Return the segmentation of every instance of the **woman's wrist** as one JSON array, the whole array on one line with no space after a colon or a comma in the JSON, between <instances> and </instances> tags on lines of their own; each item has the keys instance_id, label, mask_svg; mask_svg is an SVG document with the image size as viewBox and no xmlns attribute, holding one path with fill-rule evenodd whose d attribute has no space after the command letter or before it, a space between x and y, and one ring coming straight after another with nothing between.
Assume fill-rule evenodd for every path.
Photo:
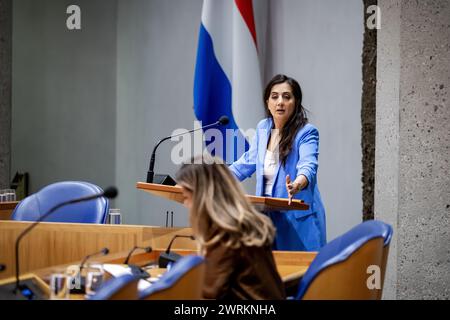
<instances>
[{"instance_id":1,"label":"woman's wrist","mask_svg":"<svg viewBox=\"0 0 450 320\"><path fill-rule=\"evenodd\" d=\"M302 175L300 175L295 179L294 184L294 185L298 191L298 192L302 190L307 187L308 183L306 176Z\"/></svg>"}]
</instances>

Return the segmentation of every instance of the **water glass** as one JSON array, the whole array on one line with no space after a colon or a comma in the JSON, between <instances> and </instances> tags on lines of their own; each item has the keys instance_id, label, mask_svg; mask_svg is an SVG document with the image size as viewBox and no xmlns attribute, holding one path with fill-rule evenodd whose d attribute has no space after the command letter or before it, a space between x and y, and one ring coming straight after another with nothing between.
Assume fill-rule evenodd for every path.
<instances>
[{"instance_id":1,"label":"water glass","mask_svg":"<svg viewBox=\"0 0 450 320\"><path fill-rule=\"evenodd\" d=\"M57 274L52 274L50 280L50 299L53 300L64 300L69 299L70 287L69 289L70 283L70 276L66 274L62 273L55 273Z\"/></svg>"},{"instance_id":2,"label":"water glass","mask_svg":"<svg viewBox=\"0 0 450 320\"><path fill-rule=\"evenodd\" d=\"M79 265L71 265L67 267L66 272L66 273L69 277L69 289L73 292L78 291L78 292L82 290L82 282L80 270Z\"/></svg>"},{"instance_id":3,"label":"water glass","mask_svg":"<svg viewBox=\"0 0 450 320\"><path fill-rule=\"evenodd\" d=\"M91 295L93 294L100 288L104 281L105 275L104 270L101 264L91 264L86 267L86 284L85 286L86 290L86 294Z\"/></svg>"},{"instance_id":4,"label":"water glass","mask_svg":"<svg viewBox=\"0 0 450 320\"><path fill-rule=\"evenodd\" d=\"M16 193L14 189L3 189L1 190L0 191L0 202L9 202L16 201Z\"/></svg>"},{"instance_id":5,"label":"water glass","mask_svg":"<svg viewBox=\"0 0 450 320\"><path fill-rule=\"evenodd\" d=\"M108 218L107 222L110 224L122 224L122 219L120 209L109 209Z\"/></svg>"},{"instance_id":6,"label":"water glass","mask_svg":"<svg viewBox=\"0 0 450 320\"><path fill-rule=\"evenodd\" d=\"M16 194L14 189L7 189L7 201L13 202L11 201L16 201Z\"/></svg>"}]
</instances>

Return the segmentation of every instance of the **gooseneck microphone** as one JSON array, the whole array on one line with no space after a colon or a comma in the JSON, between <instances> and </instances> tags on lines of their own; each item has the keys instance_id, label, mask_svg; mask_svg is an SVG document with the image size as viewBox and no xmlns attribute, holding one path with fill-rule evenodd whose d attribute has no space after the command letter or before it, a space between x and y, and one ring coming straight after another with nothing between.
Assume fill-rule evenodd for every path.
<instances>
[{"instance_id":1,"label":"gooseneck microphone","mask_svg":"<svg viewBox=\"0 0 450 320\"><path fill-rule=\"evenodd\" d=\"M140 267L136 265L132 264L129 264L129 261L132 255L136 250L141 249L145 251L146 253L150 253L152 251L152 247L148 246L149 247L144 247L134 246L130 251L124 262L125 265L128 265L133 275L138 278L142 279L146 279L151 277L150 274Z\"/></svg>"},{"instance_id":2,"label":"gooseneck microphone","mask_svg":"<svg viewBox=\"0 0 450 320\"><path fill-rule=\"evenodd\" d=\"M169 254L171 249L171 247L175 239L182 237L184 238L188 238L192 240L195 240L195 237L191 235L175 235L171 240L169 244L167 249L166 249L165 253Z\"/></svg>"},{"instance_id":3,"label":"gooseneck microphone","mask_svg":"<svg viewBox=\"0 0 450 320\"><path fill-rule=\"evenodd\" d=\"M107 255L109 253L109 249L105 247L99 251L88 255L83 259L79 266L79 273L81 276L81 272L84 267L84 266L88 259L90 259L92 257L99 255Z\"/></svg>"},{"instance_id":4,"label":"gooseneck microphone","mask_svg":"<svg viewBox=\"0 0 450 320\"><path fill-rule=\"evenodd\" d=\"M143 252L150 253L152 251L152 247L144 247L134 246L127 256L123 264L128 264L131 257L135 250L141 249L145 251Z\"/></svg>"},{"instance_id":5,"label":"gooseneck microphone","mask_svg":"<svg viewBox=\"0 0 450 320\"><path fill-rule=\"evenodd\" d=\"M163 142L172 138L183 135L192 133L199 130L203 130L207 128L219 125L224 126L222 125L227 125L229 122L229 118L226 116L221 116L217 121L211 124L209 124L199 128L193 129L189 131L174 135L166 137L162 139L157 143L153 149L151 156L148 173L147 174L147 183L153 183L154 181L154 167L155 163L156 151L159 145Z\"/></svg>"},{"instance_id":6,"label":"gooseneck microphone","mask_svg":"<svg viewBox=\"0 0 450 320\"><path fill-rule=\"evenodd\" d=\"M95 252L84 257L80 264L79 263L78 271L75 278L74 277L76 285L75 286L70 288L70 293L75 293L77 294L86 293L86 278L81 275L84 267L87 261L91 258L95 256L102 255L106 255L109 253L109 249L105 247L106 248L103 248L99 251Z\"/></svg>"},{"instance_id":7,"label":"gooseneck microphone","mask_svg":"<svg viewBox=\"0 0 450 320\"><path fill-rule=\"evenodd\" d=\"M181 237L186 238L188 238L195 241L195 237L191 235L175 235L171 240L165 252L164 252L160 254L158 262L159 268L166 268L168 264L168 263L173 262L171 263L175 262L181 258L181 255L174 253L170 252L172 244L173 244L174 240Z\"/></svg>"},{"instance_id":8,"label":"gooseneck microphone","mask_svg":"<svg viewBox=\"0 0 450 320\"><path fill-rule=\"evenodd\" d=\"M117 188L113 187L108 187L101 193L66 201L56 205L49 210L32 224L25 229L17 238L15 244L15 248L16 282L13 292L15 295L20 290L19 269L19 248L20 242L25 235L27 234L46 218L58 209L62 207L67 205L76 203L83 202L103 197L111 199L115 198L118 194Z\"/></svg>"}]
</instances>

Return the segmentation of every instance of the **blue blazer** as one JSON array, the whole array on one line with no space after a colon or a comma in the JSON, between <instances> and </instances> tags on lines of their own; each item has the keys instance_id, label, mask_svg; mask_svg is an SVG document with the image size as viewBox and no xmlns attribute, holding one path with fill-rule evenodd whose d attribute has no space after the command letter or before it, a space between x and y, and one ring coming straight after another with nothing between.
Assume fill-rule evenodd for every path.
<instances>
[{"instance_id":1,"label":"blue blazer","mask_svg":"<svg viewBox=\"0 0 450 320\"><path fill-rule=\"evenodd\" d=\"M317 184L317 179L319 136L317 128L310 124L306 124L296 135L292 149L287 158L284 166L278 165L275 176L274 184L271 197L288 198L285 182L288 173L293 181L300 173L306 176L309 183L307 187L295 195L293 199L301 199L310 206L309 210L303 211L294 211L272 212L268 213L277 229L274 246L275 250L314 251L318 251L326 242L326 230L325 211ZM264 196L264 181L263 172L265 156L273 122L270 117L259 122L255 135L248 151L229 167L236 177L241 181L251 176L256 170L256 196Z\"/></svg>"}]
</instances>

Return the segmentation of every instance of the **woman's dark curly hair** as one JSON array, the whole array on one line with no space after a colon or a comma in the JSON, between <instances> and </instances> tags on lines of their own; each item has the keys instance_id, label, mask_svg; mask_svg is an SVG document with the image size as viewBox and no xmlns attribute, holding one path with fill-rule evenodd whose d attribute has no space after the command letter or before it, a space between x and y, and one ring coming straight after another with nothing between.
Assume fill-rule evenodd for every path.
<instances>
[{"instance_id":1,"label":"woman's dark curly hair","mask_svg":"<svg viewBox=\"0 0 450 320\"><path fill-rule=\"evenodd\" d=\"M302 91L298 82L294 79L282 74L275 75L267 85L264 91L264 103L266 104L270 96L273 86L282 83L288 83L290 86L295 99L295 109L292 115L281 130L281 136L279 148L279 154L281 162L284 165L292 147L296 134L308 121L306 113L306 109L302 106ZM266 106L266 113L268 117L272 118L270 111Z\"/></svg>"}]
</instances>

